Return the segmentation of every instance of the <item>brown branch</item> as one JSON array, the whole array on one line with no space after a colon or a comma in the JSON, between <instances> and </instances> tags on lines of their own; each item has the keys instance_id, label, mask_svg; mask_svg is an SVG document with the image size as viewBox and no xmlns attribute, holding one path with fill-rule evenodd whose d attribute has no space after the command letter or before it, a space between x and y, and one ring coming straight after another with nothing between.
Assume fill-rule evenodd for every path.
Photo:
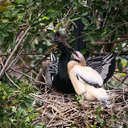
<instances>
[{"instance_id":1,"label":"brown branch","mask_svg":"<svg viewBox=\"0 0 128 128\"><path fill-rule=\"evenodd\" d=\"M125 81L126 80L128 76L125 76L122 80L116 77L117 76L112 76L118 81L120 81L117 86L118 88L122 83L127 86L128 86L127 82L126 84Z\"/></svg>"},{"instance_id":2,"label":"brown branch","mask_svg":"<svg viewBox=\"0 0 128 128\"><path fill-rule=\"evenodd\" d=\"M120 43L124 41L127 41L128 39L128 38L123 39L125 38L121 39L119 39L115 41L110 42L104 41L100 40L102 41L96 41L94 45L95 46L102 45L111 44Z\"/></svg>"},{"instance_id":3,"label":"brown branch","mask_svg":"<svg viewBox=\"0 0 128 128\"><path fill-rule=\"evenodd\" d=\"M11 68L11 70L18 73L23 75L24 76L28 77L29 78L35 82L42 84L47 84L45 82L39 81L34 78L33 78L25 73L24 73L20 71L14 70L16 69Z\"/></svg>"},{"instance_id":4,"label":"brown branch","mask_svg":"<svg viewBox=\"0 0 128 128\"><path fill-rule=\"evenodd\" d=\"M18 48L19 46L22 42L27 34L28 30L29 32L30 27L30 25L26 30L22 36L18 41L15 47L8 58L3 67L0 73L0 80L4 74L7 67L12 57Z\"/></svg>"},{"instance_id":5,"label":"brown branch","mask_svg":"<svg viewBox=\"0 0 128 128\"><path fill-rule=\"evenodd\" d=\"M120 82L117 86L118 87L123 83L124 83L127 78L128 78L128 73Z\"/></svg>"},{"instance_id":6,"label":"brown branch","mask_svg":"<svg viewBox=\"0 0 128 128\"><path fill-rule=\"evenodd\" d=\"M6 69L7 72L11 66L12 68L12 65L16 64L19 59L20 56L23 50L22 47L20 52L19 50L19 52L14 60L12 60L12 61L8 66Z\"/></svg>"},{"instance_id":7,"label":"brown branch","mask_svg":"<svg viewBox=\"0 0 128 128\"><path fill-rule=\"evenodd\" d=\"M21 88L11 79L9 75L5 72L5 74L10 82L16 87L19 89Z\"/></svg>"},{"instance_id":8,"label":"brown branch","mask_svg":"<svg viewBox=\"0 0 128 128\"><path fill-rule=\"evenodd\" d=\"M110 14L111 10L111 8L109 8L109 10L107 12L105 17L103 21L102 28L103 30L105 28L107 21L108 18Z\"/></svg>"},{"instance_id":9,"label":"brown branch","mask_svg":"<svg viewBox=\"0 0 128 128\"><path fill-rule=\"evenodd\" d=\"M36 53L23 53L19 55L24 55L29 56L27 55L38 56L45 56L43 55L39 53L40 54ZM0 57L6 56L7 57L11 54L0 54Z\"/></svg>"},{"instance_id":10,"label":"brown branch","mask_svg":"<svg viewBox=\"0 0 128 128\"><path fill-rule=\"evenodd\" d=\"M116 28L112 30L112 31L105 35L107 36L103 37L107 39L111 34L112 36L112 33L116 31L116 30L124 25L127 25L128 23L128 22L125 22L117 26L116 27Z\"/></svg>"},{"instance_id":11,"label":"brown branch","mask_svg":"<svg viewBox=\"0 0 128 128\"><path fill-rule=\"evenodd\" d=\"M19 89L21 88L10 78L10 77L7 73L6 71L5 74L11 83ZM3 61L1 59L1 64L3 67Z\"/></svg>"}]
</instances>

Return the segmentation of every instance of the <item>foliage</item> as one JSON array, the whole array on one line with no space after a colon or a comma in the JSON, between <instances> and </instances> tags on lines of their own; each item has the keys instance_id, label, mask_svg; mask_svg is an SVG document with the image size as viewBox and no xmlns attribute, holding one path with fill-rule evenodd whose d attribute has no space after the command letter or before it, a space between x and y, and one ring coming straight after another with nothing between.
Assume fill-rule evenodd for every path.
<instances>
[{"instance_id":1,"label":"foliage","mask_svg":"<svg viewBox=\"0 0 128 128\"><path fill-rule=\"evenodd\" d=\"M32 124L33 118L34 120L37 116L38 118L39 113L34 110L36 109L32 106L33 100L34 99L30 96L28 95L34 91L33 89L28 82L28 81L23 82L19 82L17 81L20 88L19 90L10 83L7 84L5 81L0 84L0 87L1 85L0 92L0 126L2 128L2 127L9 128L16 128L18 126L20 128L24 128L22 127L28 128L32 128L35 126Z\"/></svg>"},{"instance_id":2,"label":"foliage","mask_svg":"<svg viewBox=\"0 0 128 128\"><path fill-rule=\"evenodd\" d=\"M40 66L37 61L42 62L43 55L47 52L51 42L54 32L61 31L67 33L69 37L69 41L72 46L74 46L76 39L81 37L86 43L86 49L81 51L86 54L91 56L96 55L103 54L107 52L115 52L122 56L117 57L117 72L116 77L119 78L115 81L112 81L108 84L111 89L124 78L127 78L128 58L128 39L128 16L127 18L128 11L127 0L120 1L114 0L107 1L93 0L89 1L81 0L8 0L4 1L0 1L0 70L2 68L11 53L14 53L5 68L7 68L15 60L16 65L23 65L23 61L18 58L18 54L26 62L27 68L32 68L27 72L32 71L37 71ZM1 84L0 93L0 127L17 127L17 125L22 128L23 127L37 127L32 125L33 121L38 115L35 109L32 105L33 99L29 95L30 93L35 92L32 88L30 82L25 78L21 80L17 81L15 77L13 79L21 89L16 88L12 83L8 82L6 76L2 76L0 86ZM80 19L84 25L84 29L82 31L82 35L79 35L80 31L79 28L82 26L78 26L78 30L74 31L75 27L77 26L76 21ZM16 51L13 52L17 44L22 37L24 37ZM127 86L126 82L120 84L120 88ZM102 124L102 119L97 115L97 119ZM29 29L25 36L23 35L28 27ZM77 38L74 32L78 32L78 36ZM35 79L35 75L33 72L33 79ZM77 99L81 99L81 97L76 97ZM24 72L27 70L23 68ZM97 111L100 111L99 108Z\"/></svg>"},{"instance_id":3,"label":"foliage","mask_svg":"<svg viewBox=\"0 0 128 128\"><path fill-rule=\"evenodd\" d=\"M36 54L41 54L47 51L49 45L52 38L54 32L59 30L60 31L66 31L70 37L70 43L73 44L76 38L74 35L74 30L75 24L78 19L82 19L84 25L84 29L82 35L82 39L86 41L86 45L87 49L81 52L93 55L92 54L102 53L101 50L102 49L108 52L117 51L115 52L122 53L127 52L127 32L128 20L127 15L128 11L126 1L113 1L115 0L109 1L86 1L74 0L66 1L58 0L54 1L48 0L39 0L35 1L31 0L14 0L9 3L6 10L0 12L0 22L1 20L0 29L0 36L1 34L0 43L1 49L3 54L7 54L14 48L16 44L16 40L19 36L20 39L20 31L24 32L27 27L30 26L29 32L24 40L24 47L25 53L29 54L31 53ZM123 59L128 60L124 56ZM78 36L79 34L79 28L78 30ZM94 51L93 53L89 51Z\"/></svg>"},{"instance_id":4,"label":"foliage","mask_svg":"<svg viewBox=\"0 0 128 128\"><path fill-rule=\"evenodd\" d=\"M87 44L90 49L94 46L90 44L95 44L97 41L103 43L107 41L108 42L115 42L115 46L117 46L112 49L116 48L118 51L125 49L126 43L127 42L120 43L116 43L117 40L118 42L118 38L124 39L125 38L121 36L124 36L127 32L127 24L128 26L127 19L128 21L127 16L128 10L126 4L124 4L128 1L119 2L121 1L111 1L107 2L103 1L95 1L87 2L75 0L76 1L66 1L58 0L54 1L48 0L42 0L35 1L29 0L18 0L11 2L7 10L0 12L0 17L1 23L0 27L1 33L0 45L4 45L4 50L6 53L8 47L12 49L15 45L15 40L18 33L26 28L26 26L31 26L31 28L25 41L25 47L28 52L33 48L37 48L34 50L37 52L41 51L37 49L42 48L43 51L43 44L44 42L47 47L49 41L49 37L51 40L51 35L54 31L66 29L67 26L68 28L68 24L73 22L81 18L85 26L84 28L84 32L83 34L84 40L91 41L91 43ZM73 32L72 29L69 31ZM36 41L34 42L32 44L32 41Z\"/></svg>"}]
</instances>

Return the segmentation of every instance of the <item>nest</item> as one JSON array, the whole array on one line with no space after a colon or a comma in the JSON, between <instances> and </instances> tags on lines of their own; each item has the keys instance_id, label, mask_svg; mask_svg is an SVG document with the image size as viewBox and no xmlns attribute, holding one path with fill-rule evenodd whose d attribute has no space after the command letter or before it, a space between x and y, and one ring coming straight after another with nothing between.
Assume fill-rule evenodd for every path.
<instances>
[{"instance_id":1,"label":"nest","mask_svg":"<svg viewBox=\"0 0 128 128\"><path fill-rule=\"evenodd\" d=\"M67 94L65 94L59 93L53 90L44 89L44 90L41 95L39 95L31 94L31 96L35 98L35 102L34 105L38 106L36 110L41 110L41 111L40 115L36 121L37 122L42 122L43 125L46 125L47 128L65 128L74 127L72 128L78 127L82 128L101 127L117 127L125 125L127 126L128 125L128 121L125 119L128 118L128 117L124 117L122 119L122 115L127 116L126 114L128 107L128 103L127 105L128 100L126 100L128 92L128 91L127 87L122 93L122 89L109 91L109 92L111 104L107 106L99 102L92 102L80 100L76 100L75 95Z\"/></svg>"}]
</instances>

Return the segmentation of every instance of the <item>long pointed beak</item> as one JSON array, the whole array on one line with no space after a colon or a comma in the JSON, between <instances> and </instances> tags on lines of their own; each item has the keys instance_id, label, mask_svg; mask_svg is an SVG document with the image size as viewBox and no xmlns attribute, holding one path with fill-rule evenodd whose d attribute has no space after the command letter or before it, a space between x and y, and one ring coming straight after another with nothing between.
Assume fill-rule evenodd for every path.
<instances>
[{"instance_id":1,"label":"long pointed beak","mask_svg":"<svg viewBox=\"0 0 128 128\"><path fill-rule=\"evenodd\" d=\"M57 49L57 44L53 44L48 50L48 53L50 53L54 51L55 51L56 47Z\"/></svg>"},{"instance_id":2,"label":"long pointed beak","mask_svg":"<svg viewBox=\"0 0 128 128\"><path fill-rule=\"evenodd\" d=\"M72 48L70 47L68 47L69 52L73 53L73 54L77 55L76 51Z\"/></svg>"},{"instance_id":3,"label":"long pointed beak","mask_svg":"<svg viewBox=\"0 0 128 128\"><path fill-rule=\"evenodd\" d=\"M72 53L76 55L77 56L76 52L69 44L66 39L66 36L59 32L56 32L54 36L54 39L51 43L54 45L56 45L60 47L62 46L62 50L64 46L66 49L65 53L66 52L70 53L68 54L72 54Z\"/></svg>"},{"instance_id":4,"label":"long pointed beak","mask_svg":"<svg viewBox=\"0 0 128 128\"><path fill-rule=\"evenodd\" d=\"M66 47L67 48L67 52L70 54L71 53L75 54L77 57L77 54L75 50L66 42L60 42L57 40L53 40L55 41L52 41L53 46L52 44L53 48L55 46L57 48L59 44L60 44Z\"/></svg>"}]
</instances>

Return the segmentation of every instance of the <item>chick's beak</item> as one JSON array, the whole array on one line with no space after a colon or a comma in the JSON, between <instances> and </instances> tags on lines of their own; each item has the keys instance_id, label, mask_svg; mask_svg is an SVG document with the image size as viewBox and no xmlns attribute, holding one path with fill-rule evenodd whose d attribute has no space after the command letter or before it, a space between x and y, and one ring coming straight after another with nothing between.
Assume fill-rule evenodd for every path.
<instances>
[{"instance_id":1,"label":"chick's beak","mask_svg":"<svg viewBox=\"0 0 128 128\"><path fill-rule=\"evenodd\" d=\"M73 50L72 55L72 59L76 60L76 61L80 62L81 59L75 50L74 52Z\"/></svg>"}]
</instances>

